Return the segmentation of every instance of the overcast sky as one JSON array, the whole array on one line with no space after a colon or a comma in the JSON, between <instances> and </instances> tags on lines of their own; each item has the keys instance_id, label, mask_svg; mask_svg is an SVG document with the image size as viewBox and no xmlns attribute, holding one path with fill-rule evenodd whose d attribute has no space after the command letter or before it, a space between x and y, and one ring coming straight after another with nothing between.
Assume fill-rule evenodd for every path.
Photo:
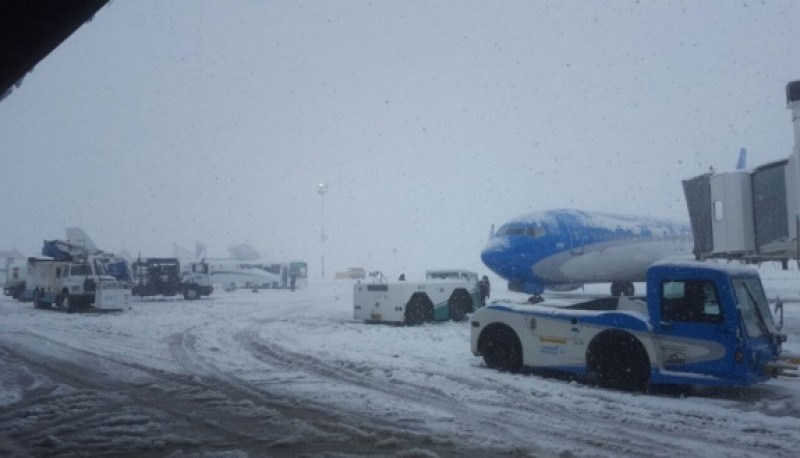
<instances>
[{"instance_id":1,"label":"overcast sky","mask_svg":"<svg viewBox=\"0 0 800 458\"><path fill-rule=\"evenodd\" d=\"M353 266L413 275L431 267L465 267L486 271L478 256L491 227L526 212L565 207L688 220L680 180L705 172L711 164L720 172L733 169L740 147L748 147L750 166L789 156L793 143L791 123L785 104L785 84L800 77L800 3L788 1L615 1L611 2L323 1L114 1L110 3L34 69L11 95L0 102L0 138L3 223L0 227L0 249L15 247L26 254L37 254L44 239L63 238L66 226L82 226L101 247L152 256L172 256L174 242L193 249L195 241L205 242L210 256L226 257L229 245L248 242L272 260L308 260L312 279L320 276L322 206L317 183L331 183L324 200L326 275Z\"/></svg>"}]
</instances>

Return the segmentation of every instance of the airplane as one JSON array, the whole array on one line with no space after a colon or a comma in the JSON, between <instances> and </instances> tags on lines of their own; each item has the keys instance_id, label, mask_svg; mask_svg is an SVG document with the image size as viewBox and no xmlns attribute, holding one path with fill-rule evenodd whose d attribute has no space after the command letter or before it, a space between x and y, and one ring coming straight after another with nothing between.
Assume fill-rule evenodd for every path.
<instances>
[{"instance_id":1,"label":"airplane","mask_svg":"<svg viewBox=\"0 0 800 458\"><path fill-rule=\"evenodd\" d=\"M500 226L489 238L481 253L481 259L490 270L507 281L509 291L531 294L530 302L540 302L543 291L571 291L589 283L611 283L611 294L632 296L635 292L633 283L645 281L646 269L655 262L666 259L692 259L693 238L689 224L648 217L616 215L570 209L554 209L522 215Z\"/></svg>"}]
</instances>

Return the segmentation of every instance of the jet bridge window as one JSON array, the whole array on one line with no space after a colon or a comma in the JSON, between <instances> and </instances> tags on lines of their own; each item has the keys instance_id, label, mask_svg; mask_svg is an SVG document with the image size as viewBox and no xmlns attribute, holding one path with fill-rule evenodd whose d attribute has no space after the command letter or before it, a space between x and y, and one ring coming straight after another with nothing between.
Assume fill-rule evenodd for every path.
<instances>
[{"instance_id":1,"label":"jet bridge window","mask_svg":"<svg viewBox=\"0 0 800 458\"><path fill-rule=\"evenodd\" d=\"M720 323L723 319L722 310L719 305L717 293L713 283L705 280L692 280L690 281L667 281L662 284L662 318L666 321L703 322Z\"/></svg>"}]
</instances>

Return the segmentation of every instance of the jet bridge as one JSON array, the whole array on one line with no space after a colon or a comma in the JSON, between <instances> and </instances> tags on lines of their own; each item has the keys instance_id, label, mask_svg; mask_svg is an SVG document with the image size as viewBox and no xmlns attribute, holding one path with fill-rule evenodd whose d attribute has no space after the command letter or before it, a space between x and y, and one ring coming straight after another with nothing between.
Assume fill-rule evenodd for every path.
<instances>
[{"instance_id":1,"label":"jet bridge","mask_svg":"<svg viewBox=\"0 0 800 458\"><path fill-rule=\"evenodd\" d=\"M785 267L789 259L800 259L800 138L800 81L793 81L786 86L787 108L791 110L794 133L794 149L788 159L773 162L759 166L751 170L739 170L727 173L708 173L682 181L694 237L694 254L697 259L717 258L734 259L755 263L766 261L782 261Z\"/></svg>"}]
</instances>

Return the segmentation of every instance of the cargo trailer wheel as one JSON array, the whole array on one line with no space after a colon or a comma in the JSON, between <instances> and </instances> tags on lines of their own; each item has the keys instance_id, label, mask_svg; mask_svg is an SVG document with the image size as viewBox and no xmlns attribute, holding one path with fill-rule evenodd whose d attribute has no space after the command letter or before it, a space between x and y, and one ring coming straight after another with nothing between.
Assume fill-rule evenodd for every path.
<instances>
[{"instance_id":1,"label":"cargo trailer wheel","mask_svg":"<svg viewBox=\"0 0 800 458\"><path fill-rule=\"evenodd\" d=\"M432 305L425 295L414 294L405 308L405 324L410 326L417 325L433 320L433 312Z\"/></svg>"},{"instance_id":2,"label":"cargo trailer wheel","mask_svg":"<svg viewBox=\"0 0 800 458\"><path fill-rule=\"evenodd\" d=\"M479 350L487 367L503 371L516 372L522 367L523 360L521 343L513 330L504 325L490 325L483 332L480 338Z\"/></svg>"},{"instance_id":3,"label":"cargo trailer wheel","mask_svg":"<svg viewBox=\"0 0 800 458\"><path fill-rule=\"evenodd\" d=\"M590 344L587 354L587 369L596 376L599 386L630 391L642 390L648 385L650 374L650 362L646 350L639 340L625 331L611 330L600 333Z\"/></svg>"},{"instance_id":4,"label":"cargo trailer wheel","mask_svg":"<svg viewBox=\"0 0 800 458\"><path fill-rule=\"evenodd\" d=\"M38 303L37 307L40 308L46 309L50 309L52 304L44 299L44 294L43 289L39 291Z\"/></svg>"},{"instance_id":5,"label":"cargo trailer wheel","mask_svg":"<svg viewBox=\"0 0 800 458\"><path fill-rule=\"evenodd\" d=\"M472 301L467 292L462 290L458 290L453 292L448 301L449 315L450 319L454 321L462 321L466 316L466 314L472 310Z\"/></svg>"}]
</instances>

